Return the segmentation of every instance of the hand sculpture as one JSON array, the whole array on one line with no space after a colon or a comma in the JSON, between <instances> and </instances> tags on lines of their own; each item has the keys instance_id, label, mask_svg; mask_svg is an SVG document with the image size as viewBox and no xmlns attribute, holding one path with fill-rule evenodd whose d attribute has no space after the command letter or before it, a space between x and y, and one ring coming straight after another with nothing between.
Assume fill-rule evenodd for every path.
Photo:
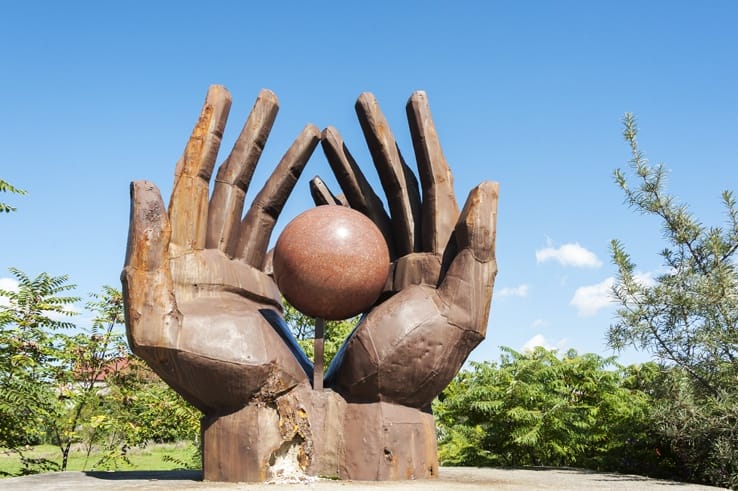
<instances>
[{"instance_id":1,"label":"hand sculpture","mask_svg":"<svg viewBox=\"0 0 738 491\"><path fill-rule=\"evenodd\" d=\"M176 391L203 412L203 470L206 481L264 481L280 459L290 459L308 474L355 479L394 479L435 476L437 469L434 422L428 405L456 373L472 348L484 338L496 266L494 254L497 184L484 183L472 191L461 214L456 207L450 173L441 152L424 93L415 93L407 107L423 190L422 206L416 180L401 158L389 129L371 94L362 95L357 104L359 118L388 197L392 219L387 214L333 128L323 131L323 147L351 206L372 218L382 231L393 254L393 271L384 295L348 339L326 375L326 391L311 391L312 365L297 346L281 318L281 296L271 277L265 273L267 244L278 215L321 135L309 124L290 147L242 220L245 193L277 112L276 96L263 90L231 152L218 171L212 196L208 201L210 180L230 106L230 96L223 87L210 88L202 112L175 172L175 182L168 211L155 185L142 180L131 185L131 217L123 283L127 331L131 347ZM321 181L312 182L318 202L338 203Z\"/></svg>"},{"instance_id":2,"label":"hand sculpture","mask_svg":"<svg viewBox=\"0 0 738 491\"><path fill-rule=\"evenodd\" d=\"M347 401L366 402L382 401L417 408L426 408L454 377L471 351L485 336L494 279L497 269L494 254L495 228L498 187L496 183L485 182L472 190L460 214L455 200L452 176L441 149L425 92L415 92L408 101L407 112L422 188L422 204L417 181L402 157L387 123L373 95L364 92L356 103L358 117L387 197L392 217L388 218L380 200L371 188L336 130L329 127L322 133L322 146L349 205L370 217L382 231L395 258L387 290L389 298L374 307L345 344L327 372L325 385L341 394ZM312 188L317 202L330 202L332 195L322 183L314 180Z\"/></svg>"},{"instance_id":3,"label":"hand sculpture","mask_svg":"<svg viewBox=\"0 0 738 491\"><path fill-rule=\"evenodd\" d=\"M128 246L122 278L128 339L132 350L144 359L161 378L206 415L203 425L207 437L210 423L238 411L255 399L269 400L301 384L309 384L310 365L304 356L296 356L259 311L268 310L281 313L281 296L272 279L262 272L268 241L276 219L319 139L319 130L310 124L303 129L241 221L245 193L279 108L276 96L267 90L261 92L233 149L218 171L212 198L208 203L209 183L231 103L230 95L224 87L214 86L209 89L201 114L175 171L175 181L168 212L156 187L145 180L131 184L131 213Z\"/></svg>"}]
</instances>

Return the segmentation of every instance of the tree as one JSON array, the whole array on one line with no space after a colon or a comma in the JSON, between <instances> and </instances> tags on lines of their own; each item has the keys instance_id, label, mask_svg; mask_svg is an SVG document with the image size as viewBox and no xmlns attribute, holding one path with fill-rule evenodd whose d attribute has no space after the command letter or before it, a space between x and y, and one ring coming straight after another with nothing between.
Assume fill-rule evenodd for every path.
<instances>
[{"instance_id":1,"label":"tree","mask_svg":"<svg viewBox=\"0 0 738 491\"><path fill-rule=\"evenodd\" d=\"M53 276L43 273L33 279L12 267L10 271L19 283L17 291L0 290L0 297L5 297L8 305L0 305L0 446L15 448L19 446L40 441L43 437L43 420L48 417L47 402L57 398L49 381L55 379L56 363L58 359L59 331L73 325L64 319L74 314L68 307L79 299L66 294L75 287L67 283L67 275Z\"/></svg>"},{"instance_id":2,"label":"tree","mask_svg":"<svg viewBox=\"0 0 738 491\"><path fill-rule=\"evenodd\" d=\"M199 449L200 413L163 382L142 360L134 355L128 354L126 369L111 373L106 379L107 385L105 396L90 419L85 424L86 431L93 434L84 441L90 442L89 450L94 445L103 453L99 461L90 463L94 469L115 469L129 463L128 452L133 447L144 447L151 442L191 441L192 445L193 463L180 463L184 466L200 468Z\"/></svg>"},{"instance_id":3,"label":"tree","mask_svg":"<svg viewBox=\"0 0 738 491\"><path fill-rule=\"evenodd\" d=\"M655 453L655 443L649 434L647 416L650 397L632 384L633 370L615 365L614 359L592 354L579 355L573 349L561 356L556 352L539 347L528 353L520 353L504 347L500 363L472 363L471 368L460 373L436 402L433 407L439 426L439 450L442 463L447 465L554 466L569 466L652 474L662 473L667 464L666 457Z\"/></svg>"},{"instance_id":4,"label":"tree","mask_svg":"<svg viewBox=\"0 0 738 491\"><path fill-rule=\"evenodd\" d=\"M0 290L0 297L5 297L8 305L0 305L0 445L16 453L24 466L22 474L50 470L66 470L72 445L80 442L87 451L88 458L94 446L104 451L102 460L91 464L97 468L111 468L125 462L127 449L135 445L144 445L150 441L166 441L196 438L199 427L199 414L151 372L141 360L129 353L122 328L123 322L122 297L120 291L105 285L99 294L93 294L85 309L94 317L89 327L77 326L68 320L75 312L69 307L80 299L69 294L76 286L69 284L67 275L55 276L43 273L33 278L12 267L11 272L19 283L17 291ZM24 446L44 442L59 448L59 459L26 459Z\"/></svg>"},{"instance_id":5,"label":"tree","mask_svg":"<svg viewBox=\"0 0 738 491\"><path fill-rule=\"evenodd\" d=\"M8 192L20 195L25 195L27 192L24 190L14 187L4 180L0 179L0 192ZM16 210L16 208L6 204L7 203L0 202L0 213L8 213Z\"/></svg>"},{"instance_id":6,"label":"tree","mask_svg":"<svg viewBox=\"0 0 738 491\"><path fill-rule=\"evenodd\" d=\"M727 218L725 226L706 227L666 191L666 172L663 165L650 166L638 146L636 121L632 114L625 114L623 136L630 146L632 157L628 165L633 177L618 168L614 178L625 194L625 202L641 214L657 216L661 221L666 246L660 253L665 271L652 282L642 282L623 244L617 240L611 242L612 259L619 271L612 292L618 303L616 318L607 335L610 347L621 349L627 346L651 352L664 367L672 393L659 402L658 420L660 431L668 437L684 468L689 471L688 478L720 485L738 486L738 391L735 384L738 374L738 216L735 199L732 191L723 191L722 198Z\"/></svg>"},{"instance_id":7,"label":"tree","mask_svg":"<svg viewBox=\"0 0 738 491\"><path fill-rule=\"evenodd\" d=\"M620 241L612 240L612 258L618 269L618 279L612 291L619 304L617 320L609 330L609 344L618 349L629 346L650 351L660 360L672 362L686 371L701 389L712 395L718 395L728 375L738 373L738 274L736 256L738 249L738 212L733 192L725 191L722 196L728 219L727 227L706 227L691 215L685 205L679 204L665 190L666 173L662 165L650 167L638 147L636 121L630 113L624 119L624 135L631 148L632 156L630 167L640 180L635 188L631 188L624 172L617 170L615 174L616 181L625 193L626 203L641 213L655 215L662 220L664 236L668 246L661 253L666 271L657 277L652 285L639 280L634 266Z\"/></svg>"},{"instance_id":8,"label":"tree","mask_svg":"<svg viewBox=\"0 0 738 491\"><path fill-rule=\"evenodd\" d=\"M103 405L106 395L99 385L124 368L127 363L127 347L122 334L116 327L120 327L123 321L121 292L109 286L103 286L101 294L92 294L92 298L86 305L88 311L95 314L90 328L77 328L75 333L65 333L59 336L52 379L59 393L60 404L48 400L46 428L52 435L51 441L58 446L61 453L60 470L66 470L70 451L73 443L84 442L88 449L88 456L97 433L88 429L90 421L95 421L99 408Z\"/></svg>"}]
</instances>

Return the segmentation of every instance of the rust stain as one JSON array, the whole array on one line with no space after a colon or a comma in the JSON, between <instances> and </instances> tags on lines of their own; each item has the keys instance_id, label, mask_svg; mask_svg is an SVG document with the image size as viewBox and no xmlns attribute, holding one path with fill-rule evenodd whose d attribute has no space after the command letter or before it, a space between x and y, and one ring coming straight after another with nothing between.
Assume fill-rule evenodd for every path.
<instances>
[{"instance_id":1,"label":"rust stain","mask_svg":"<svg viewBox=\"0 0 738 491\"><path fill-rule=\"evenodd\" d=\"M204 107L197 124L194 129L186 147L184 155L184 174L192 175L196 174L197 170L192 168L200 163L196 161L201 158L205 142L212 122L214 107L209 104Z\"/></svg>"}]
</instances>

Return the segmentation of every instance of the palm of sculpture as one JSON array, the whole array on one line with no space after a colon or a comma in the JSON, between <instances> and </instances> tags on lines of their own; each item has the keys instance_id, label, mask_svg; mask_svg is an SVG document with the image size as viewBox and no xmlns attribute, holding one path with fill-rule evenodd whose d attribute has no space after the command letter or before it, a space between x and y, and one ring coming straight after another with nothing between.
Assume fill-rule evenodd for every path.
<instances>
[{"instance_id":1,"label":"palm of sculpture","mask_svg":"<svg viewBox=\"0 0 738 491\"><path fill-rule=\"evenodd\" d=\"M275 220L321 135L309 124L292 145L242 220L245 192L277 112L276 96L262 91L232 151L217 173L213 195L208 201L208 188L231 100L225 88L215 86L210 89L199 120L175 172L176 178L168 213L154 184L133 182L131 221L123 284L130 346L170 385L203 412L204 477L209 480L247 481L264 480L276 456L297 448L295 459L307 473L358 479L429 477L437 471L433 417L423 411L457 372L467 355L484 337L496 266L493 253L498 185L486 182L472 191L460 215L453 194L451 175L443 158L424 94L414 94L407 108L423 190L423 204L414 177L404 163L373 96L364 93L357 104L357 112L388 197L391 220L333 128L323 131L322 144L349 205L373 219L387 240L394 262L386 293L349 338L326 374L326 391L310 391L312 367L291 340L281 320L280 293L270 276L264 273L267 246ZM338 203L318 179L311 182L317 202Z\"/></svg>"}]
</instances>

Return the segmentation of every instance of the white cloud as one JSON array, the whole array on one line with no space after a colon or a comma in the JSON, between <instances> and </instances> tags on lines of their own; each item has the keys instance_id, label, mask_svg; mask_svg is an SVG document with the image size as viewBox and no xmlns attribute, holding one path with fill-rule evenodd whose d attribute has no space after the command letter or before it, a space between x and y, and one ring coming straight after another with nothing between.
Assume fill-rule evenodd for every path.
<instances>
[{"instance_id":1,"label":"white cloud","mask_svg":"<svg viewBox=\"0 0 738 491\"><path fill-rule=\"evenodd\" d=\"M561 339L552 345L542 334L537 334L531 338L523 345L521 350L524 352L532 352L537 347L542 347L548 350L560 350L566 347L568 340L566 339Z\"/></svg>"},{"instance_id":2,"label":"white cloud","mask_svg":"<svg viewBox=\"0 0 738 491\"><path fill-rule=\"evenodd\" d=\"M13 291L17 291L18 289L18 283L15 279L9 278L0 278L0 289L2 290Z\"/></svg>"},{"instance_id":3,"label":"white cloud","mask_svg":"<svg viewBox=\"0 0 738 491\"><path fill-rule=\"evenodd\" d=\"M651 272L637 272L633 275L636 282L645 287L650 287L655 285L656 283Z\"/></svg>"},{"instance_id":4,"label":"white cloud","mask_svg":"<svg viewBox=\"0 0 738 491\"><path fill-rule=\"evenodd\" d=\"M615 281L614 277L609 277L601 282L593 285L579 287L575 292L570 304L577 308L579 317L587 317L595 315L598 311L610 305L613 301L611 290Z\"/></svg>"},{"instance_id":5,"label":"white cloud","mask_svg":"<svg viewBox=\"0 0 738 491\"><path fill-rule=\"evenodd\" d=\"M0 278L0 290L12 291L14 292L18 290L18 282L11 278ZM9 300L5 296L0 296L0 306L9 306Z\"/></svg>"},{"instance_id":6,"label":"white cloud","mask_svg":"<svg viewBox=\"0 0 738 491\"><path fill-rule=\"evenodd\" d=\"M529 339L522 347L522 351L527 352L533 351L537 347L543 347L547 349L551 349L547 342L545 338L542 334L537 334Z\"/></svg>"},{"instance_id":7,"label":"white cloud","mask_svg":"<svg viewBox=\"0 0 738 491\"><path fill-rule=\"evenodd\" d=\"M516 287L508 287L502 288L498 291L495 292L501 296L509 296L526 297L528 294L529 286L525 284L522 284Z\"/></svg>"},{"instance_id":8,"label":"white cloud","mask_svg":"<svg viewBox=\"0 0 738 491\"><path fill-rule=\"evenodd\" d=\"M540 263L552 260L557 261L563 266L584 267L590 267L594 268L599 267L603 264L594 253L581 246L577 243L568 243L557 248L551 247L547 247L536 251L536 261Z\"/></svg>"}]
</instances>

